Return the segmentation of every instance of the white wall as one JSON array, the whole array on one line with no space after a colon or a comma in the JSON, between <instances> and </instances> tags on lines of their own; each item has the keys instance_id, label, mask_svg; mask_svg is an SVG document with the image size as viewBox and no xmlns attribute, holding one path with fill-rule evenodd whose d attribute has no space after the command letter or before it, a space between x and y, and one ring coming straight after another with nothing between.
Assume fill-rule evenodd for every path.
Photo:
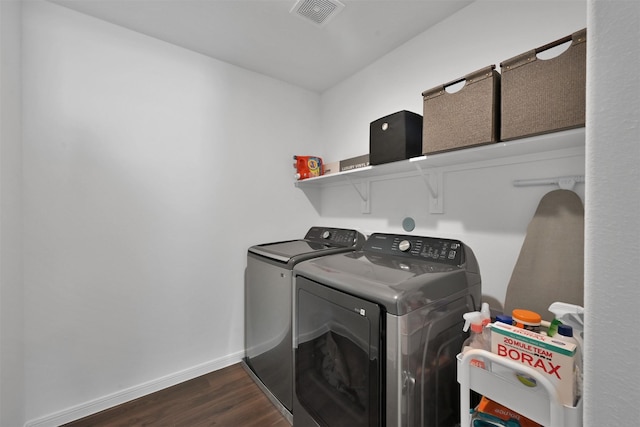
<instances>
[{"instance_id":1,"label":"white wall","mask_svg":"<svg viewBox=\"0 0 640 427\"><path fill-rule=\"evenodd\" d=\"M23 75L24 83L24 251L26 418L33 425L54 425L184 379L237 362L243 355L243 279L247 248L252 244L301 236L318 217L307 199L293 187L292 155L315 148L319 100L317 95L45 2L31 1L24 3Z\"/></svg>"},{"instance_id":2,"label":"white wall","mask_svg":"<svg viewBox=\"0 0 640 427\"><path fill-rule=\"evenodd\" d=\"M640 370L637 365L637 357L640 347L636 325L640 293L637 270L640 259L640 187L640 86L640 3L635 1L611 1L589 0L589 30L594 36L588 46L587 118L588 122L587 145L587 198L589 202L586 225L586 238L585 303L587 311L585 345L585 427L636 425L640 416L640 386Z\"/></svg>"},{"instance_id":3,"label":"white wall","mask_svg":"<svg viewBox=\"0 0 640 427\"><path fill-rule=\"evenodd\" d=\"M570 158L565 164L541 162L515 168L509 166L491 171L465 171L466 176L455 176L457 183L446 183L445 215L426 215L427 203L423 196L411 198L410 193L423 195L425 191L416 180L396 181L375 185L386 188L372 188L372 214L360 214L358 201L349 202L350 188L329 188L320 196L323 215L331 217L338 223L351 221L371 230L400 230L401 219L406 215L416 215L417 232L457 235L471 245L480 259L484 290L499 298L503 292L527 223L539 199L548 189L513 189L504 181L529 175L535 177L557 172L570 175L579 169L586 170L587 184L576 189L586 203L585 300L587 329L585 359L584 426L635 425L640 415L638 408L640 374L633 355L639 351L637 335L633 331L640 293L637 283L637 266L640 259L639 189L640 133L640 78L637 71L640 64L640 3L633 1L588 0L588 97L586 158ZM587 25L587 4L583 2L497 2L480 0L326 93L322 96L323 126L322 142L328 159L354 156L368 151L368 122L402 108L421 113L421 91L545 43ZM451 206L452 198L455 203L472 202L465 206ZM496 247L504 249L497 255L490 250Z\"/></svg>"},{"instance_id":4,"label":"white wall","mask_svg":"<svg viewBox=\"0 0 640 427\"><path fill-rule=\"evenodd\" d=\"M586 27L586 1L505 1L479 0L405 44L322 95L322 110L321 143L328 161L369 153L369 123L376 119L401 110L408 110L422 114L422 91L446 83L478 69L493 64L499 69L500 62ZM330 218L336 223L354 223L368 231L402 232L402 220L406 215L415 218L416 228L412 233L461 239L473 249L480 262L484 297L496 308L501 308L508 282L523 241L526 228L542 196L554 187L535 187L515 188L511 180L584 174L584 150L560 159L542 160L535 156L517 159L518 163L477 169L444 171L444 214L430 214L427 188L420 178L415 178L371 183L371 213L362 215L356 193L349 186L326 188L320 196L322 216ZM584 199L584 185L579 184L574 190Z\"/></svg>"},{"instance_id":5,"label":"white wall","mask_svg":"<svg viewBox=\"0 0 640 427\"><path fill-rule=\"evenodd\" d=\"M474 248L482 264L484 287L499 296L503 290L531 214L547 188L512 189L509 180L561 172L573 174L584 169L584 157L492 170L455 172L446 178L445 215L428 215L423 187L413 180L375 184L371 214L361 214L353 190L341 187L322 192L319 219L309 200L291 185L290 155L308 150L334 160L368 152L368 122L403 108L421 113L421 91L586 26L585 2L499 2L480 0L325 94L318 109L318 96L48 4L26 1L24 39L25 120L24 157L24 308L27 325L22 334L22 279L19 271L21 236L14 234L20 219L21 166L16 124L21 99L15 94L20 78L13 60L18 54L19 9L1 0L0 132L1 214L0 243L0 373L2 377L0 425L55 425L177 380L238 360L242 351L242 273L247 245L301 234L312 223L353 224L370 231L399 230L404 215L416 217L416 233L458 235ZM638 111L637 40L628 29L640 29L638 3L589 1L590 55L590 80L590 105L599 106L588 113L587 158L588 189L576 188L587 204L586 303L589 327L585 389L585 425L631 425L637 420L638 374L624 350L614 354L608 350L628 341L627 330L613 324L632 325L637 300L638 218L627 213L638 211ZM251 155L251 172L230 167L244 154ZM629 258L615 258L620 241L630 249ZM496 261L489 244L512 254ZM506 204L490 196L490 187L512 202ZM21 356L26 356L26 391L23 386ZM472 215L463 204L468 199L481 214ZM617 116L626 114L623 129Z\"/></svg>"},{"instance_id":6,"label":"white wall","mask_svg":"<svg viewBox=\"0 0 640 427\"><path fill-rule=\"evenodd\" d=\"M0 426L18 426L22 424L24 413L24 376L23 317L21 219L21 103L20 30L21 10L19 1L0 1Z\"/></svg>"},{"instance_id":7,"label":"white wall","mask_svg":"<svg viewBox=\"0 0 640 427\"><path fill-rule=\"evenodd\" d=\"M500 62L586 27L586 0L552 1L520 1L476 0L475 2L396 49L365 69L322 94L322 140L330 160L360 155L369 152L369 122L400 110L409 110L422 115L422 92L438 85L451 81L468 73L492 64L499 70Z\"/></svg>"}]
</instances>

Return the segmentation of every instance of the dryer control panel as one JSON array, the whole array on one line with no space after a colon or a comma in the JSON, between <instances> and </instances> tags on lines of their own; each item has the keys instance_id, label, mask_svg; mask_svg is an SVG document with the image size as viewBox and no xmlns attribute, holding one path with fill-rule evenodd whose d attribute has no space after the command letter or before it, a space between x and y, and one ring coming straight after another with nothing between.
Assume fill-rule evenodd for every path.
<instances>
[{"instance_id":1,"label":"dryer control panel","mask_svg":"<svg viewBox=\"0 0 640 427\"><path fill-rule=\"evenodd\" d=\"M464 262L464 246L461 241L455 240L429 237L375 233L369 237L362 250L371 252L397 256L401 256L428 261L442 263L450 265L462 265Z\"/></svg>"}]
</instances>

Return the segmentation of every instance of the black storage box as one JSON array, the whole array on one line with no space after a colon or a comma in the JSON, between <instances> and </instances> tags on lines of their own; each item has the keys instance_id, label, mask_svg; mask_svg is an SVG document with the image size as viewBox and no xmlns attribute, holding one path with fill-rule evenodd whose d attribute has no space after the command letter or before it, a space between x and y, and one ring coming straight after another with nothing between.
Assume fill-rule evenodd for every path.
<instances>
[{"instance_id":1,"label":"black storage box","mask_svg":"<svg viewBox=\"0 0 640 427\"><path fill-rule=\"evenodd\" d=\"M376 120L370 124L370 164L375 165L413 158L421 155L422 147L422 116L409 111L403 110Z\"/></svg>"}]
</instances>

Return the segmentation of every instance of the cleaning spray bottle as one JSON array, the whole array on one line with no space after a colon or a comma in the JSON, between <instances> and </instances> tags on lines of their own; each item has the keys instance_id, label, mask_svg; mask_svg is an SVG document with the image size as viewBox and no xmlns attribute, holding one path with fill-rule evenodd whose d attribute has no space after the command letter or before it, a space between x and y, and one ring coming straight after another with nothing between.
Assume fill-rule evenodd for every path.
<instances>
[{"instance_id":1,"label":"cleaning spray bottle","mask_svg":"<svg viewBox=\"0 0 640 427\"><path fill-rule=\"evenodd\" d=\"M584 347L584 308L580 306L572 304L559 302L554 302L549 306L548 310L554 314L554 320L558 320L562 324L568 325L572 327L572 339L577 345L576 355L579 366L582 367L582 350Z\"/></svg>"},{"instance_id":2,"label":"cleaning spray bottle","mask_svg":"<svg viewBox=\"0 0 640 427\"><path fill-rule=\"evenodd\" d=\"M555 338L576 344L575 365L576 384L575 385L577 399L579 399L582 393L583 381L583 369L584 327L584 308L580 306L572 304L560 302L553 302L548 309L555 316L554 321L559 321L558 332L554 337Z\"/></svg>"},{"instance_id":3,"label":"cleaning spray bottle","mask_svg":"<svg viewBox=\"0 0 640 427\"><path fill-rule=\"evenodd\" d=\"M464 342L462 348L462 353L463 353L471 349L475 349L490 350L490 342L487 343L484 338L483 331L483 323L484 315L480 312L470 312L463 315L465 322L463 329L466 333L470 328L470 336ZM486 369L486 365L484 359L472 359L470 364L479 368Z\"/></svg>"},{"instance_id":4,"label":"cleaning spray bottle","mask_svg":"<svg viewBox=\"0 0 640 427\"><path fill-rule=\"evenodd\" d=\"M483 336L484 340L488 347L487 350L490 350L491 342L491 330L489 326L488 326L491 322L490 308L488 303L484 302L481 306L481 310L480 311L483 317L482 321L483 329Z\"/></svg>"}]
</instances>

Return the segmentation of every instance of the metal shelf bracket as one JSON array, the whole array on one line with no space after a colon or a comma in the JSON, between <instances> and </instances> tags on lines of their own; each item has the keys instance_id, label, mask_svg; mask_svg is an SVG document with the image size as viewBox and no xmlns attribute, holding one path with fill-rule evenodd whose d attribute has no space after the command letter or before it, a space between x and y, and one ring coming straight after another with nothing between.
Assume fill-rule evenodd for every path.
<instances>
[{"instance_id":1,"label":"metal shelf bracket","mask_svg":"<svg viewBox=\"0 0 640 427\"><path fill-rule=\"evenodd\" d=\"M364 180L357 183L347 176L347 180L352 186L360 197L361 201L361 212L368 215L371 211L370 204L370 180Z\"/></svg>"},{"instance_id":2,"label":"metal shelf bracket","mask_svg":"<svg viewBox=\"0 0 640 427\"><path fill-rule=\"evenodd\" d=\"M442 169L438 168L430 169L429 172L425 172L419 164L415 163L416 168L420 174L424 181L430 194L430 213L435 214L444 214L443 195L443 174Z\"/></svg>"}]
</instances>

